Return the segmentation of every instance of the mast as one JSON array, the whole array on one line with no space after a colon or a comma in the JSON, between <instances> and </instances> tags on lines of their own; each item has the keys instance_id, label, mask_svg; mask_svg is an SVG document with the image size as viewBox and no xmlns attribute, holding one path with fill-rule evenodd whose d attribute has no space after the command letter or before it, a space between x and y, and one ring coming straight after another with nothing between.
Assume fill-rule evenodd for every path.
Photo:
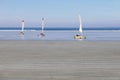
<instances>
[{"instance_id":1,"label":"mast","mask_svg":"<svg viewBox=\"0 0 120 80\"><path fill-rule=\"evenodd\" d=\"M24 20L22 20L22 30L20 31L24 32Z\"/></svg>"},{"instance_id":2,"label":"mast","mask_svg":"<svg viewBox=\"0 0 120 80\"><path fill-rule=\"evenodd\" d=\"M82 33L82 22L80 14L79 16L79 23L80 21L79 26L79 32Z\"/></svg>"},{"instance_id":3,"label":"mast","mask_svg":"<svg viewBox=\"0 0 120 80\"><path fill-rule=\"evenodd\" d=\"M42 32L43 34L44 26L44 18L42 18Z\"/></svg>"}]
</instances>

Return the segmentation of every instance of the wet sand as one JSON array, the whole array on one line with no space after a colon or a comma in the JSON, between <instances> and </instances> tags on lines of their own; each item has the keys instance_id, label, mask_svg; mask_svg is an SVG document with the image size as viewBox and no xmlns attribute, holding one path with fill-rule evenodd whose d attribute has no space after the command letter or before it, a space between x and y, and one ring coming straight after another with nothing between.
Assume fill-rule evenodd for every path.
<instances>
[{"instance_id":1,"label":"wet sand","mask_svg":"<svg viewBox=\"0 0 120 80\"><path fill-rule=\"evenodd\" d=\"M106 41L0 41L0 80L120 80L120 42Z\"/></svg>"}]
</instances>

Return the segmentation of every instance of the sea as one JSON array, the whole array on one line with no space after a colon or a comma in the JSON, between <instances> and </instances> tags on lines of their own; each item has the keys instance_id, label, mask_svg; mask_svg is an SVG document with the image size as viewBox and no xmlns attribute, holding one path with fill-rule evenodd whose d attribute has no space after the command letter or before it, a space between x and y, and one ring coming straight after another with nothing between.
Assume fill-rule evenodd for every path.
<instances>
[{"instance_id":1,"label":"sea","mask_svg":"<svg viewBox=\"0 0 120 80\"><path fill-rule=\"evenodd\" d=\"M45 36L42 37L40 36L39 35L41 31L41 28L36 27L32 28L34 27L26 27L24 30L24 36L22 36L20 35L21 29L22 28L8 27L4 27L6 28L1 27L0 30L0 38L1 42L3 40L19 40L17 41L21 40L19 41L26 40L34 40L39 41L37 40L42 41L77 41L74 38L74 37L76 34L80 34L79 32L79 28L74 28L58 27L60 28L56 27L53 27L45 28L44 31ZM120 27L111 27L103 28L105 27L102 27L98 28L83 28L83 31L82 36L83 34L86 38L87 39L82 39L82 41L120 41Z\"/></svg>"}]
</instances>

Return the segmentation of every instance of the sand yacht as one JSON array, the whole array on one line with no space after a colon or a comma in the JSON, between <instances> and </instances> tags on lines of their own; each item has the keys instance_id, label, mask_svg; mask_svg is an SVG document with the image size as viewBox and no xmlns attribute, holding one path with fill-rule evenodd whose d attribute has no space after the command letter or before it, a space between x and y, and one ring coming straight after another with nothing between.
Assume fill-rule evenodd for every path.
<instances>
[{"instance_id":1,"label":"sand yacht","mask_svg":"<svg viewBox=\"0 0 120 80\"><path fill-rule=\"evenodd\" d=\"M85 35L84 37L82 33L83 32L82 29L82 22L80 14L79 16L80 25L79 28L79 33L81 34L76 34L74 37L74 39L78 39L76 40L82 39L86 39Z\"/></svg>"},{"instance_id":2,"label":"sand yacht","mask_svg":"<svg viewBox=\"0 0 120 80\"><path fill-rule=\"evenodd\" d=\"M37 35L41 37L45 36L44 31L44 18L42 18L42 25L41 32Z\"/></svg>"},{"instance_id":3,"label":"sand yacht","mask_svg":"<svg viewBox=\"0 0 120 80\"><path fill-rule=\"evenodd\" d=\"M24 36L24 20L22 20L22 28L20 32L20 36Z\"/></svg>"}]
</instances>

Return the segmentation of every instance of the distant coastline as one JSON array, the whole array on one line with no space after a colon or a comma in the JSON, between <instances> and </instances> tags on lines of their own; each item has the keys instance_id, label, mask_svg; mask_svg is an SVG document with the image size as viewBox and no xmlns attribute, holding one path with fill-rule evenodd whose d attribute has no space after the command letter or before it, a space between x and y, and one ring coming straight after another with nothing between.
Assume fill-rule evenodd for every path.
<instances>
[{"instance_id":1,"label":"distant coastline","mask_svg":"<svg viewBox=\"0 0 120 80\"><path fill-rule=\"evenodd\" d=\"M97 28L91 27L90 28L86 27L88 28L83 28L83 30L120 30L120 27L95 27ZM46 30L79 30L79 28L74 27L76 28L70 27L47 27L43 29ZM21 28L19 27L0 27L0 30L21 30ZM37 27L28 27L24 28L24 30L41 30L41 28Z\"/></svg>"}]
</instances>

